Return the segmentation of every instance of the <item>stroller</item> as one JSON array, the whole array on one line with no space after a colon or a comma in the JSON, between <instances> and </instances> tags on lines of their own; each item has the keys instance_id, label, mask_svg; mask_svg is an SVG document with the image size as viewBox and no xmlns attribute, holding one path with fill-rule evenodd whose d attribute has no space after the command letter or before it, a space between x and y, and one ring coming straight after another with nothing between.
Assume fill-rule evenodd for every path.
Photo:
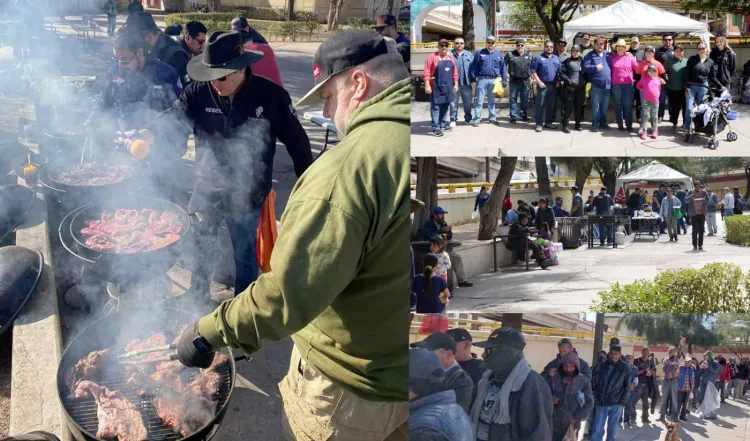
<instances>
[{"instance_id":1,"label":"stroller","mask_svg":"<svg viewBox=\"0 0 750 441\"><path fill-rule=\"evenodd\" d=\"M730 92L719 89L712 89L707 86L702 86L709 90L706 98L702 104L695 106L689 110L692 120L693 130L685 135L685 142L693 142L697 133L704 134L709 137L708 148L712 150L718 148L719 142L717 137L726 127L730 128L725 139L729 142L737 141L737 134L732 131L729 121L735 119L739 114L735 111L731 111L732 98Z\"/></svg>"}]
</instances>

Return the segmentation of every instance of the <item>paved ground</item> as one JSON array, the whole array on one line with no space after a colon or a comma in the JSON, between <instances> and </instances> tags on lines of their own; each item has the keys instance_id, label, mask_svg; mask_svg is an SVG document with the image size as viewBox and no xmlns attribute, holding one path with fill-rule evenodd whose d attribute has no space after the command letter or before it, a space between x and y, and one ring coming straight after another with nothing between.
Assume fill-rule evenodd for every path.
<instances>
[{"instance_id":1,"label":"paved ground","mask_svg":"<svg viewBox=\"0 0 750 441\"><path fill-rule=\"evenodd\" d=\"M588 249L585 245L577 249L566 250L559 254L560 265L543 270L533 263L529 272L522 266L506 267L495 273L487 273L470 280L475 285L470 288L457 288L452 294L450 306L451 311L474 311L497 312L501 311L526 312L578 312L587 311L599 292L607 289L616 282L623 284L630 283L638 279L653 279L660 271L690 267L701 267L708 263L717 261L737 263L746 271L750 269L750 253L745 249L724 242L724 224L719 218L719 236L704 238L704 251L693 251L689 226L687 235L679 235L679 243L670 243L667 235L662 235L656 243L651 238L640 238L634 242L632 236L626 236L626 245L616 248L599 246L597 242L594 248ZM476 238L475 233L465 233L469 229L465 225L462 229L464 238Z\"/></svg>"},{"instance_id":2,"label":"paved ground","mask_svg":"<svg viewBox=\"0 0 750 441\"><path fill-rule=\"evenodd\" d=\"M506 99L497 111L499 126L487 124L487 109L483 111L483 122L478 128L462 123L439 139L432 136L430 126L429 103L412 101L412 123L411 156L622 156L703 156L707 155L740 156L745 154L750 143L750 106L735 105L734 109L740 112L740 118L732 123L732 128L738 135L738 140L730 143L725 140L728 129L717 138L723 141L715 152L707 149L707 139L702 138L694 144L685 144L680 131L678 138L671 134L671 124L665 122L660 125L661 132L658 139L641 140L636 133L619 132L614 121L614 112L610 111L608 120L614 129L607 132L590 133L590 113L587 109L583 131L565 134L558 130L546 130L537 134L533 123L510 124L508 117L508 104ZM463 110L459 109L459 121L463 121ZM529 115L533 119L533 110Z\"/></svg>"},{"instance_id":3,"label":"paved ground","mask_svg":"<svg viewBox=\"0 0 750 441\"><path fill-rule=\"evenodd\" d=\"M682 441L697 441L701 440L722 441L750 441L750 426L747 421L750 414L750 402L746 399L739 400L729 399L717 410L717 419L705 420L691 414L687 417L687 421L680 421L679 436ZM663 441L667 433L665 425L657 421L659 410L657 409L656 415L650 415L651 424L640 423L640 403L638 409L637 425L631 428L619 428L616 435L616 441Z\"/></svg>"}]
</instances>

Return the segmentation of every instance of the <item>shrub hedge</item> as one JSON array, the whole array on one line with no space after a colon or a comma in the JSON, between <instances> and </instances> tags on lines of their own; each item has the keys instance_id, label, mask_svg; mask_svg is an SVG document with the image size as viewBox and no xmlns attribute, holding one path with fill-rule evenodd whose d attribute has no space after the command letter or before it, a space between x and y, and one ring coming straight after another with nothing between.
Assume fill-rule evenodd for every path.
<instances>
[{"instance_id":1,"label":"shrub hedge","mask_svg":"<svg viewBox=\"0 0 750 441\"><path fill-rule=\"evenodd\" d=\"M248 19L249 25L259 31L267 38L275 37L284 40L299 41L297 40L311 39L322 30L320 25L314 21L294 21L290 22L282 21L273 22ZM167 26L176 23L184 24L190 21L195 20L201 21L207 28L209 33L219 30L227 30L231 28L231 20L239 14L235 12L220 12L218 13L191 13L169 14L165 16L165 22Z\"/></svg>"},{"instance_id":2,"label":"shrub hedge","mask_svg":"<svg viewBox=\"0 0 750 441\"><path fill-rule=\"evenodd\" d=\"M726 241L731 244L743 246L750 246L750 216L734 215L725 218L726 234Z\"/></svg>"},{"instance_id":3,"label":"shrub hedge","mask_svg":"<svg viewBox=\"0 0 750 441\"><path fill-rule=\"evenodd\" d=\"M625 285L616 284L609 290L598 293L600 300L593 303L592 311L607 313L750 313L750 272L745 275L737 264L717 262L706 265L699 269L689 268L665 271L658 274L653 281L641 280Z\"/></svg>"}]
</instances>

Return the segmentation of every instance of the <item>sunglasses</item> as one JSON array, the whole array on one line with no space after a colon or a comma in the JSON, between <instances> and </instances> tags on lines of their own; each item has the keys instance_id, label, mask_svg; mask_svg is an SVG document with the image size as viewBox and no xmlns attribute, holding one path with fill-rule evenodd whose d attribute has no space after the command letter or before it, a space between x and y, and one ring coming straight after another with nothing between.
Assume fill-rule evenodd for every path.
<instances>
[{"instance_id":1,"label":"sunglasses","mask_svg":"<svg viewBox=\"0 0 750 441\"><path fill-rule=\"evenodd\" d=\"M665 38L664 41L673 41L673 39L671 38Z\"/></svg>"},{"instance_id":2,"label":"sunglasses","mask_svg":"<svg viewBox=\"0 0 750 441\"><path fill-rule=\"evenodd\" d=\"M524 47L524 44L517 44L516 47Z\"/></svg>"},{"instance_id":3,"label":"sunglasses","mask_svg":"<svg viewBox=\"0 0 750 441\"><path fill-rule=\"evenodd\" d=\"M464 42L455 42L456 45L464 45Z\"/></svg>"},{"instance_id":4,"label":"sunglasses","mask_svg":"<svg viewBox=\"0 0 750 441\"><path fill-rule=\"evenodd\" d=\"M698 51L704 51L707 49L704 47L700 47L699 46Z\"/></svg>"},{"instance_id":5,"label":"sunglasses","mask_svg":"<svg viewBox=\"0 0 750 441\"><path fill-rule=\"evenodd\" d=\"M489 45L493 45L496 43L493 41L487 41L486 44Z\"/></svg>"}]
</instances>

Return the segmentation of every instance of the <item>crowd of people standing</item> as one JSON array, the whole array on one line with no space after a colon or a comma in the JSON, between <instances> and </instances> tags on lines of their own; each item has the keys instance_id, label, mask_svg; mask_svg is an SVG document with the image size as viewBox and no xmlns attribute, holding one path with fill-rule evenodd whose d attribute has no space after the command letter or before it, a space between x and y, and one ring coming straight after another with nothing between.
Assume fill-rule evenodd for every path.
<instances>
[{"instance_id":1,"label":"crowd of people standing","mask_svg":"<svg viewBox=\"0 0 750 441\"><path fill-rule=\"evenodd\" d=\"M674 35L664 35L661 47L641 47L639 38L635 36L627 43L617 36L611 40L611 51L607 50L604 38L587 35L583 33L579 44L573 44L567 52L568 41L545 41L542 54L533 55L525 47L527 41L518 38L515 50L504 54L498 49L494 35L487 36L486 46L475 53L466 50L464 38L455 38L452 50L446 38L438 41L438 51L428 57L424 67L425 92L430 95L431 127L433 136L441 136L455 127L458 120L459 98L463 105L464 123L479 126L486 96L488 111L488 123L498 124L495 102L495 83L501 83L504 89L509 87L509 123L530 122L528 111L530 92L535 89L535 124L537 133L545 129L556 130L555 122L560 120L563 133L570 133L572 120L574 130L580 131L587 99L591 110L591 131L610 130L607 116L611 96L614 101L615 118L619 131L634 131L634 121L641 123L637 133L643 139L659 136L659 125L668 110L673 135L677 134L680 113L686 142L692 136L690 110L702 102L711 87L728 90L736 69L736 56L723 36L716 36L715 46L709 53L707 43L702 41L696 46L697 54L686 58L684 46L674 44Z\"/></svg>"},{"instance_id":2,"label":"crowd of people standing","mask_svg":"<svg viewBox=\"0 0 750 441\"><path fill-rule=\"evenodd\" d=\"M669 347L667 356L659 361L647 347L641 348L640 355L624 354L618 338L611 339L608 350L599 353L591 366L579 356L571 339L563 338L557 343L558 353L540 372L534 371L524 356L525 338L518 329L501 327L492 332L486 341L474 343L471 333L464 329L455 328L429 335L426 339L412 345L409 355L410 439L417 441L449 440L456 441L559 441L578 438L581 431L585 440L598 441L616 439L618 430L637 425L637 407L640 402L640 421L644 426L651 424L649 417L659 411L659 422L688 421L689 415L713 420L720 403L713 403L714 398L723 402L730 396L737 400L745 397L750 379L750 360L715 356L709 350L696 357L683 351L686 341L683 337L677 347ZM481 361L472 351L473 346L481 349Z\"/></svg>"}]
</instances>

